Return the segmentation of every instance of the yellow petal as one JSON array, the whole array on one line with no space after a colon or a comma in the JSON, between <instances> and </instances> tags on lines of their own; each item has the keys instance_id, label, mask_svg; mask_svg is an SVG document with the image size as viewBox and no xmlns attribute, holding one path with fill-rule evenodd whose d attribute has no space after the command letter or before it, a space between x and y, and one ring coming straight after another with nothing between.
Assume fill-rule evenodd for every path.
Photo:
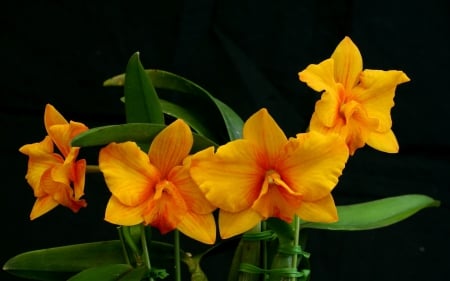
<instances>
[{"instance_id":1,"label":"yellow petal","mask_svg":"<svg viewBox=\"0 0 450 281\"><path fill-rule=\"evenodd\" d=\"M38 143L24 145L18 150L22 153L29 156L27 173L25 177L30 186L34 189L35 196L39 196L42 195L39 185L40 185L40 180L44 172L53 167L59 165L61 165L64 161L60 155L53 153L53 144L51 138L47 136L44 140Z\"/></svg>"},{"instance_id":2,"label":"yellow petal","mask_svg":"<svg viewBox=\"0 0 450 281\"><path fill-rule=\"evenodd\" d=\"M295 150L288 154L277 169L284 180L294 191L303 195L303 201L315 201L329 194L336 185L348 158L348 150L346 145L338 135L323 135L319 133L311 131L311 132L297 135L298 140L290 140L299 142Z\"/></svg>"},{"instance_id":3,"label":"yellow petal","mask_svg":"<svg viewBox=\"0 0 450 281\"><path fill-rule=\"evenodd\" d=\"M169 125L164 129L154 138L149 151L149 156L151 163L159 169L162 178L166 178L171 169L177 165L181 165L184 158L188 156L193 144L193 138L192 133L188 125L180 119L178 119Z\"/></svg>"},{"instance_id":4,"label":"yellow petal","mask_svg":"<svg viewBox=\"0 0 450 281\"><path fill-rule=\"evenodd\" d=\"M287 141L287 139L284 133L274 120L269 114L267 110L264 108L258 111L251 116L245 123L243 129L243 138L253 142L255 146L257 146L259 150L267 155L267 159L262 159L265 165L271 166L271 162L273 162L278 156L282 148Z\"/></svg>"},{"instance_id":5,"label":"yellow petal","mask_svg":"<svg viewBox=\"0 0 450 281\"><path fill-rule=\"evenodd\" d=\"M47 129L54 125L59 125L68 124L67 120L59 113L53 105L49 104L47 104L45 108L44 115L44 124L46 129Z\"/></svg>"},{"instance_id":6,"label":"yellow petal","mask_svg":"<svg viewBox=\"0 0 450 281\"><path fill-rule=\"evenodd\" d=\"M348 92L358 83L359 76L363 69L363 65L362 58L360 52L357 47L347 35L338 45L333 53L331 57L334 61L334 75L337 82L341 83Z\"/></svg>"},{"instance_id":7,"label":"yellow petal","mask_svg":"<svg viewBox=\"0 0 450 281\"><path fill-rule=\"evenodd\" d=\"M219 227L220 235L222 239L226 239L243 233L251 229L260 222L263 218L259 213L251 209L247 209L240 212L231 213L220 209L219 216Z\"/></svg>"},{"instance_id":8,"label":"yellow petal","mask_svg":"<svg viewBox=\"0 0 450 281\"><path fill-rule=\"evenodd\" d=\"M86 160L82 159L78 161L77 161L74 166L72 178L73 178L74 191L74 195L75 199L79 199L80 197L84 195L85 177L86 171L86 167L87 165Z\"/></svg>"},{"instance_id":9,"label":"yellow petal","mask_svg":"<svg viewBox=\"0 0 450 281\"><path fill-rule=\"evenodd\" d=\"M387 153L397 153L399 150L399 146L396 138L392 130L387 131L389 132L384 133L380 133L374 132L370 133L368 138L367 140L367 144L373 148Z\"/></svg>"},{"instance_id":10,"label":"yellow petal","mask_svg":"<svg viewBox=\"0 0 450 281\"><path fill-rule=\"evenodd\" d=\"M324 126L328 128L331 128L337 125L342 117L340 114L340 110L341 100L338 92L342 90L342 86L338 86L336 91L329 91L323 93L320 100L316 102L315 109L314 113L312 118L316 118L320 122L321 126Z\"/></svg>"},{"instance_id":11,"label":"yellow petal","mask_svg":"<svg viewBox=\"0 0 450 281\"><path fill-rule=\"evenodd\" d=\"M246 140L239 139L228 143L219 147L213 159L205 159L193 157L191 161L191 175L208 200L214 205L227 211L234 212L249 208L254 201L259 196L259 192L263 180L265 171L259 166L257 161L258 151L254 145Z\"/></svg>"},{"instance_id":12,"label":"yellow petal","mask_svg":"<svg viewBox=\"0 0 450 281\"><path fill-rule=\"evenodd\" d=\"M198 185L194 182L189 173L189 166L177 166L169 173L168 180L174 184L180 193L187 205L189 210L197 214L210 214L216 207L211 204L206 198L202 191L199 189Z\"/></svg>"},{"instance_id":13,"label":"yellow petal","mask_svg":"<svg viewBox=\"0 0 450 281\"><path fill-rule=\"evenodd\" d=\"M369 117L379 120L377 131L381 133L386 132L391 128L392 124L390 112L392 107L394 106L394 98L396 86L399 84L409 81L409 78L401 71L397 71L393 70L389 71L373 70L366 70L362 73L360 85L353 90L354 94L354 99L361 103Z\"/></svg>"},{"instance_id":14,"label":"yellow petal","mask_svg":"<svg viewBox=\"0 0 450 281\"><path fill-rule=\"evenodd\" d=\"M68 124L61 124L53 125L47 128L47 132L61 153L64 157L68 156L71 150L71 142L74 137L83 132L88 130L88 127L81 123L72 121Z\"/></svg>"},{"instance_id":15,"label":"yellow petal","mask_svg":"<svg viewBox=\"0 0 450 281\"><path fill-rule=\"evenodd\" d=\"M74 198L73 190L69 183L65 183L59 182L54 181L52 177L52 170L47 170L43 175L41 179L41 184L40 182L41 187L44 192L52 197L57 203L70 209L74 212L78 212L80 208L88 206L84 199L79 200Z\"/></svg>"},{"instance_id":16,"label":"yellow petal","mask_svg":"<svg viewBox=\"0 0 450 281\"><path fill-rule=\"evenodd\" d=\"M33 206L32 210L30 214L30 220L33 220L39 217L53 209L58 206L58 202L55 201L51 196L47 195L48 196L38 197L36 200Z\"/></svg>"},{"instance_id":17,"label":"yellow petal","mask_svg":"<svg viewBox=\"0 0 450 281\"><path fill-rule=\"evenodd\" d=\"M311 64L307 66L308 67L299 73L299 80L307 84L309 87L318 92L324 91L334 93L336 92L336 82L334 76L334 62L332 59L328 59L318 64Z\"/></svg>"},{"instance_id":18,"label":"yellow petal","mask_svg":"<svg viewBox=\"0 0 450 281\"><path fill-rule=\"evenodd\" d=\"M146 207L146 202L136 206L132 207L127 206L123 204L116 198L113 195L109 200L106 207L105 216L105 220L111 223L118 225L122 225L129 226L139 224L143 221L142 213Z\"/></svg>"},{"instance_id":19,"label":"yellow petal","mask_svg":"<svg viewBox=\"0 0 450 281\"><path fill-rule=\"evenodd\" d=\"M337 222L338 218L337 210L332 196L330 194L320 199L315 201L305 202L301 205L296 214L303 220L313 222L322 222L326 223Z\"/></svg>"},{"instance_id":20,"label":"yellow petal","mask_svg":"<svg viewBox=\"0 0 450 281\"><path fill-rule=\"evenodd\" d=\"M152 196L154 192L154 186L159 179L159 174L155 167L150 164L147 154L142 151L135 142L126 142L122 143L112 143L101 149L99 156L99 167L103 174L107 185L112 194L123 204L130 206L135 206L140 204Z\"/></svg>"},{"instance_id":21,"label":"yellow petal","mask_svg":"<svg viewBox=\"0 0 450 281\"><path fill-rule=\"evenodd\" d=\"M181 232L191 238L206 244L214 244L216 237L216 226L215 222L214 217L211 213L202 215L189 212L184 215L182 219L178 224L177 229Z\"/></svg>"}]
</instances>

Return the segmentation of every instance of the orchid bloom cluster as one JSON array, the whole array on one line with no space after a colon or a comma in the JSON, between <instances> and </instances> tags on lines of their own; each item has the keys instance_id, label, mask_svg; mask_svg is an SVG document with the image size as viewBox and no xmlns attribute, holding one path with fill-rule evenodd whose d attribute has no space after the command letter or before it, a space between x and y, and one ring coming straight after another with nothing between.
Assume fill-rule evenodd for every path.
<instances>
[{"instance_id":1,"label":"orchid bloom cluster","mask_svg":"<svg viewBox=\"0 0 450 281\"><path fill-rule=\"evenodd\" d=\"M227 239L247 232L263 221L274 217L290 224L296 216L306 222L332 223L339 220L337 209L331 193L336 186L349 157L366 144L377 150L390 153L398 152L399 147L392 129L391 112L396 86L410 80L402 71L363 70L361 53L349 37L345 37L338 45L331 57L318 64L311 64L299 73L299 79L322 96L317 102L307 131L288 138L264 107L245 120L241 138L233 140L217 147L208 147L191 154L194 140L190 125L179 117L160 131L145 150L135 141L111 142L99 150L98 166L111 193L105 212L105 221L121 226L148 225L158 229L163 234L177 230L189 237L206 244L214 244L217 239L214 211L218 210L217 228L221 239ZM50 211L58 205L66 206L75 212L88 205L83 198L86 160L76 160L80 148L71 146L71 139L89 129L79 122L68 121L50 104L45 107L44 122L48 136L38 143L24 145L19 151L29 157L26 179L33 190L36 201L29 218L34 219Z\"/></svg>"}]
</instances>

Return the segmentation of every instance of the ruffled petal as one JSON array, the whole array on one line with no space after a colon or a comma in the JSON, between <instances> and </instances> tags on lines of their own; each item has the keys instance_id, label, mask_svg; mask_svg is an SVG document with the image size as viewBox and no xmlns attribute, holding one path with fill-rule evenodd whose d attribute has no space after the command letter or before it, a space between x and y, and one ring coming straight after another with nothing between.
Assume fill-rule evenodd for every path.
<instances>
[{"instance_id":1,"label":"ruffled petal","mask_svg":"<svg viewBox=\"0 0 450 281\"><path fill-rule=\"evenodd\" d=\"M220 209L218 223L219 221L219 229L220 235L222 239L226 239L243 233L251 229L259 223L263 218L259 213L252 209L246 209L240 212L231 213Z\"/></svg>"},{"instance_id":2,"label":"ruffled petal","mask_svg":"<svg viewBox=\"0 0 450 281\"><path fill-rule=\"evenodd\" d=\"M165 180L157 183L155 194L151 200L149 200L147 207L144 211L143 217L146 225L150 224L152 226L159 229L162 234L164 234L175 229L181 221L188 211L187 205L175 186L170 182Z\"/></svg>"},{"instance_id":3,"label":"ruffled petal","mask_svg":"<svg viewBox=\"0 0 450 281\"><path fill-rule=\"evenodd\" d=\"M337 211L332 195L328 193L328 195L315 201L304 202L297 211L297 215L303 220L311 222L320 222L329 223L338 221L338 216Z\"/></svg>"},{"instance_id":4,"label":"ruffled petal","mask_svg":"<svg viewBox=\"0 0 450 281\"><path fill-rule=\"evenodd\" d=\"M59 205L58 202L53 199L52 196L46 195L47 196L38 197L35 202L33 206L32 210L30 214L30 220L33 220L41 216L50 211Z\"/></svg>"},{"instance_id":5,"label":"ruffled petal","mask_svg":"<svg viewBox=\"0 0 450 281\"><path fill-rule=\"evenodd\" d=\"M323 61L319 64L311 64L307 66L307 68L302 71L298 73L299 80L307 84L309 87L318 92L326 91L335 94L336 92L336 82L334 76L334 62L331 58Z\"/></svg>"},{"instance_id":6,"label":"ruffled petal","mask_svg":"<svg viewBox=\"0 0 450 281\"><path fill-rule=\"evenodd\" d=\"M88 206L87 205L86 201L82 199L75 199L74 196L73 190L69 183L57 182L53 180L52 170L47 170L43 175L41 179L41 183L40 184L42 189L45 193L49 195L59 204L66 207L71 209L75 213L79 211L80 208Z\"/></svg>"},{"instance_id":7,"label":"ruffled petal","mask_svg":"<svg viewBox=\"0 0 450 281\"><path fill-rule=\"evenodd\" d=\"M191 160L191 166L190 171L192 177L209 201L214 205L227 211L234 212L241 211L249 207L259 195L261 186L263 182L265 170L260 167L257 160L259 151L256 148L254 144L246 140L239 139L228 143L218 148L215 156L211 159L206 159L194 155Z\"/></svg>"},{"instance_id":8,"label":"ruffled petal","mask_svg":"<svg viewBox=\"0 0 450 281\"><path fill-rule=\"evenodd\" d=\"M112 143L100 150L99 159L99 167L103 174L107 185L112 194L123 204L130 206L135 206L140 204L152 196L154 192L154 186L159 179L159 174L156 168L150 164L147 154L142 151L135 142L126 142L122 143Z\"/></svg>"},{"instance_id":9,"label":"ruffled petal","mask_svg":"<svg viewBox=\"0 0 450 281\"><path fill-rule=\"evenodd\" d=\"M281 179L275 179L273 184L269 184L266 179L264 183L263 191L264 189L268 190L258 198L253 204L252 209L256 211L265 219L272 217L276 217L288 222L291 222L294 216L296 210L298 209L302 202L302 196L293 192L285 183L281 182Z\"/></svg>"},{"instance_id":10,"label":"ruffled petal","mask_svg":"<svg viewBox=\"0 0 450 281\"><path fill-rule=\"evenodd\" d=\"M50 137L48 136L38 143L28 144L23 146L18 150L22 153L29 156L27 173L25 177L30 186L32 187L37 197L42 195L39 187L41 178L44 172L53 167L58 165L62 165L64 160L61 156L53 152L53 143Z\"/></svg>"},{"instance_id":11,"label":"ruffled petal","mask_svg":"<svg viewBox=\"0 0 450 281\"><path fill-rule=\"evenodd\" d=\"M337 87L338 89L337 91L329 92L324 92L322 95L320 100L316 102L315 107L312 118L316 118L320 123L321 126L325 126L327 128L332 128L336 126L341 123L345 122L340 114L341 99L338 92L340 91L341 87ZM311 129L315 129L312 127L311 125Z\"/></svg>"},{"instance_id":12,"label":"ruffled petal","mask_svg":"<svg viewBox=\"0 0 450 281\"><path fill-rule=\"evenodd\" d=\"M177 229L181 232L191 238L206 244L214 244L216 237L216 226L213 214L197 214L189 212L184 215L182 219L178 224Z\"/></svg>"},{"instance_id":13,"label":"ruffled petal","mask_svg":"<svg viewBox=\"0 0 450 281\"><path fill-rule=\"evenodd\" d=\"M172 168L181 164L184 158L188 156L193 144L193 138L192 133L188 125L180 119L178 119L169 125L156 136L152 142L149 153L150 162L157 167L161 174L161 178L166 178Z\"/></svg>"},{"instance_id":14,"label":"ruffled petal","mask_svg":"<svg viewBox=\"0 0 450 281\"><path fill-rule=\"evenodd\" d=\"M392 70L388 71L376 70L365 70L360 77L360 84L353 90L354 94L354 99L361 103L369 117L379 120L379 124L376 130L381 133L387 132L391 129L392 123L390 111L394 104L394 98L396 86L399 84L409 81L409 78L401 71Z\"/></svg>"},{"instance_id":15,"label":"ruffled petal","mask_svg":"<svg viewBox=\"0 0 450 281\"><path fill-rule=\"evenodd\" d=\"M261 164L271 166L271 164L278 156L287 139L284 133L267 111L267 109L263 108L251 116L245 123L243 129L243 138L252 142L262 154L263 153L267 155L267 159L260 159Z\"/></svg>"},{"instance_id":16,"label":"ruffled petal","mask_svg":"<svg viewBox=\"0 0 450 281\"><path fill-rule=\"evenodd\" d=\"M286 154L286 158L279 165L277 170L288 186L303 196L303 201L315 201L329 194L336 185L344 167L349 155L348 148L341 138L337 135L323 135L319 133L311 131L311 132L297 135L297 140L293 139L291 141L299 143L291 153Z\"/></svg>"},{"instance_id":17,"label":"ruffled petal","mask_svg":"<svg viewBox=\"0 0 450 281\"><path fill-rule=\"evenodd\" d=\"M392 130L387 131L389 132L384 133L380 133L374 132L370 133L368 138L367 140L367 144L373 148L387 153L397 153L399 150L399 145L395 136Z\"/></svg>"},{"instance_id":18,"label":"ruffled petal","mask_svg":"<svg viewBox=\"0 0 450 281\"><path fill-rule=\"evenodd\" d=\"M140 224L143 220L142 214L146 206L146 202L140 204L133 207L126 206L119 201L116 197L112 196L109 200L106 207L105 216L105 220L111 223L118 225L130 226Z\"/></svg>"},{"instance_id":19,"label":"ruffled petal","mask_svg":"<svg viewBox=\"0 0 450 281\"><path fill-rule=\"evenodd\" d=\"M363 69L362 57L359 50L349 37L346 36L338 45L333 53L331 57L334 61L334 76L337 82L341 83L344 87L346 91L350 91L358 82L359 76Z\"/></svg>"}]
</instances>

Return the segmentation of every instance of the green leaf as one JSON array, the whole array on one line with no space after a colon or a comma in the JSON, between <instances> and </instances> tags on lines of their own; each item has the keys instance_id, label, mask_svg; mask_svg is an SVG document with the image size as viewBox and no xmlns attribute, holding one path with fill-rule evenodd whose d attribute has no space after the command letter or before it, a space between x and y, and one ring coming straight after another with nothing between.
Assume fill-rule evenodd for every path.
<instances>
[{"instance_id":1,"label":"green leaf","mask_svg":"<svg viewBox=\"0 0 450 281\"><path fill-rule=\"evenodd\" d=\"M124 83L124 90L126 102L125 103L125 110L127 123L138 123L136 122L151 123L164 124L164 115L162 111L159 99L151 81L145 71L139 59L139 53L135 53L130 59L127 65L126 71L126 75Z\"/></svg>"},{"instance_id":2,"label":"green leaf","mask_svg":"<svg viewBox=\"0 0 450 281\"><path fill-rule=\"evenodd\" d=\"M146 72L156 88L179 92L189 96L185 99L182 94L177 96L172 100L193 115L203 114L203 121L211 131L216 131L222 129L224 124L230 140L241 138L242 134L243 121L231 108L216 98L206 90L195 83L181 76L166 71L151 69L147 69ZM124 85L126 75L120 74L109 79L104 82L104 86L120 86ZM215 108L219 111L211 111L211 108ZM177 113L172 111L172 114Z\"/></svg>"},{"instance_id":3,"label":"green leaf","mask_svg":"<svg viewBox=\"0 0 450 281\"><path fill-rule=\"evenodd\" d=\"M93 128L78 135L72 140L72 146L78 147L97 146L102 146L114 142L134 141L140 143L150 144L152 140L166 125L146 123L127 123L129 124L111 125ZM203 136L193 133L194 143L192 153L211 146L217 146L217 144Z\"/></svg>"},{"instance_id":4,"label":"green leaf","mask_svg":"<svg viewBox=\"0 0 450 281\"><path fill-rule=\"evenodd\" d=\"M432 198L425 195L415 194L408 194L410 195L395 196L363 203L341 206L337 207L338 211L339 221L334 223L324 223L302 222L302 228L310 228L332 230L367 230L384 227L401 221L421 210L428 207L438 207L440 202Z\"/></svg>"},{"instance_id":5,"label":"green leaf","mask_svg":"<svg viewBox=\"0 0 450 281\"><path fill-rule=\"evenodd\" d=\"M160 101L163 111L168 115L173 117L182 119L188 124L199 134L213 140L217 139L218 137L215 132L211 131L202 119L204 119L203 111L189 111L188 109L177 104L166 100L160 99Z\"/></svg>"},{"instance_id":6,"label":"green leaf","mask_svg":"<svg viewBox=\"0 0 450 281\"><path fill-rule=\"evenodd\" d=\"M121 243L117 240L106 241L72 245L52 248L32 251L20 254L8 260L3 266L3 270L20 277L36 280L63 280L74 274L90 267L111 264L123 263L124 261Z\"/></svg>"},{"instance_id":7,"label":"green leaf","mask_svg":"<svg viewBox=\"0 0 450 281\"><path fill-rule=\"evenodd\" d=\"M133 266L126 264L108 264L110 265L105 265L86 269L68 279L68 281L90 281L94 280L111 281L128 280L132 279L124 279L120 277L133 270ZM133 279L136 280L142 280L140 279ZM145 276L145 271L144 274Z\"/></svg>"}]
</instances>

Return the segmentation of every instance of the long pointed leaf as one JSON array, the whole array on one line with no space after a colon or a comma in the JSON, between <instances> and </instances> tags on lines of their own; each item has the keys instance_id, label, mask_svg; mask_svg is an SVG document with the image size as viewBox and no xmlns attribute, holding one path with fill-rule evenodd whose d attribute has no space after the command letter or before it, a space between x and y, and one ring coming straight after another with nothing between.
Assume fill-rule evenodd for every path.
<instances>
[{"instance_id":1,"label":"long pointed leaf","mask_svg":"<svg viewBox=\"0 0 450 281\"><path fill-rule=\"evenodd\" d=\"M3 266L3 270L20 277L37 280L63 280L74 274L90 267L111 264L124 263L123 253L120 241L115 240L111 241L107 241L73 245L52 248L32 251L20 254L8 260Z\"/></svg>"},{"instance_id":2,"label":"long pointed leaf","mask_svg":"<svg viewBox=\"0 0 450 281\"><path fill-rule=\"evenodd\" d=\"M339 221L335 223L324 223L302 222L302 228L310 228L332 230L366 230L384 227L396 223L409 217L422 209L429 207L438 207L440 202L432 198L425 195L415 194L408 194L410 195L395 196L363 203L341 206L337 207L338 211Z\"/></svg>"},{"instance_id":3,"label":"long pointed leaf","mask_svg":"<svg viewBox=\"0 0 450 281\"><path fill-rule=\"evenodd\" d=\"M130 59L127 65L126 72L126 77L124 81L125 107L126 119L128 123L139 122L164 124L164 117L159 100L159 99L155 90L139 59L139 53L135 53Z\"/></svg>"},{"instance_id":4,"label":"long pointed leaf","mask_svg":"<svg viewBox=\"0 0 450 281\"><path fill-rule=\"evenodd\" d=\"M209 104L217 108L224 123L228 134L228 138L232 140L234 139L241 138L243 122L241 118L228 106L216 98L203 88L191 81L185 78L170 72L152 69L147 69L146 72L156 88L158 88L175 91L187 94L195 100L200 101L200 104ZM124 85L125 78L125 74L120 74L109 79L104 82L104 86L120 86ZM194 103L181 100L176 101L180 102L182 107L188 109L192 112L193 110L201 113L205 113L205 108L197 107L193 107ZM210 122L218 117L212 115L207 117ZM220 129L221 128L216 126L215 130Z\"/></svg>"},{"instance_id":5,"label":"long pointed leaf","mask_svg":"<svg viewBox=\"0 0 450 281\"><path fill-rule=\"evenodd\" d=\"M138 143L145 143L150 144L151 140L165 127L165 125L146 123L127 123L129 124L111 125L93 128L78 135L72 140L72 145L77 147L100 146L115 142L134 141ZM191 152L195 152L210 146L216 146L218 145L206 138L197 134L193 134L194 140L194 144Z\"/></svg>"}]
</instances>

